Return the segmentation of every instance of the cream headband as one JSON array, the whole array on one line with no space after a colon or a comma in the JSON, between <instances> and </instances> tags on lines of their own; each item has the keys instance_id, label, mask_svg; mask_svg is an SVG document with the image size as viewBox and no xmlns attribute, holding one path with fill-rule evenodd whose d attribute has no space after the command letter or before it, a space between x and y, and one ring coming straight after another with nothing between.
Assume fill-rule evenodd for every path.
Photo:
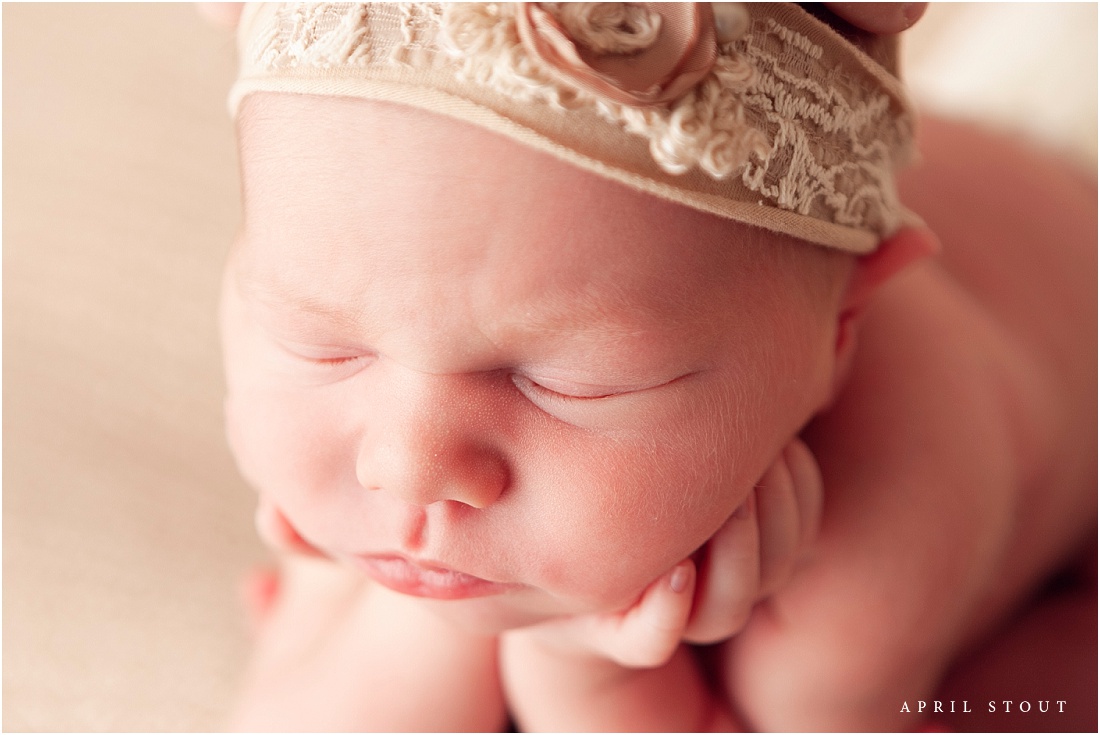
<instances>
[{"instance_id":1,"label":"cream headband","mask_svg":"<svg viewBox=\"0 0 1100 735\"><path fill-rule=\"evenodd\" d=\"M851 253L867 253L913 217L899 203L894 176L913 156L914 113L894 70L894 44L888 40L877 48L878 62L798 6L784 3L398 3L260 4L246 8L239 27L240 74L229 98L233 115L246 95L259 91L367 98L405 104L467 121L639 190L710 213Z\"/></svg>"}]
</instances>

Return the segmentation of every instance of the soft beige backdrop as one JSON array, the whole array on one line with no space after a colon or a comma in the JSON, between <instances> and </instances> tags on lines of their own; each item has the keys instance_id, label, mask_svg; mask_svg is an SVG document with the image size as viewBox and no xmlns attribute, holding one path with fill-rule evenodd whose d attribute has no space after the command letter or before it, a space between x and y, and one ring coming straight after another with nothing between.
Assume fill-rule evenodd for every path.
<instances>
[{"instance_id":1,"label":"soft beige backdrop","mask_svg":"<svg viewBox=\"0 0 1100 735\"><path fill-rule=\"evenodd\" d=\"M5 5L3 11L3 724L5 730L203 730L219 727L248 649L235 589L244 570L264 557L251 531L251 495L238 478L223 442L220 423L221 377L214 319L219 267L239 219L234 147L224 102L234 66L231 34L206 26L189 5ZM1096 4L935 7L909 38L908 65L918 93L942 109L992 120L1051 140L1096 172Z\"/></svg>"},{"instance_id":2,"label":"soft beige backdrop","mask_svg":"<svg viewBox=\"0 0 1100 735\"><path fill-rule=\"evenodd\" d=\"M222 439L220 420L221 381L215 319L219 266L238 221L235 152L223 99L235 66L231 34L204 25L190 5L5 5L3 9L3 720L4 730L185 730L217 728L247 649L235 595L238 576L261 553L250 532L250 495L238 478Z\"/></svg>"}]
</instances>

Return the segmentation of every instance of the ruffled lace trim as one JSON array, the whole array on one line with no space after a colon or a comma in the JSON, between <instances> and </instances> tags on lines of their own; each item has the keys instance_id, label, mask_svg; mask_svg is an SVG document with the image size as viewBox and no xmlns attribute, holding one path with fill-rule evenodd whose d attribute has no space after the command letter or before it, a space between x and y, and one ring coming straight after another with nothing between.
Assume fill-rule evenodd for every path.
<instances>
[{"instance_id":1,"label":"ruffled lace trim","mask_svg":"<svg viewBox=\"0 0 1100 735\"><path fill-rule=\"evenodd\" d=\"M754 17L746 34L720 46L712 68L701 81L677 99L660 106L625 105L564 82L524 47L517 25L517 3L394 3L360 4L324 3L281 6L272 23L252 39L246 61L269 71L298 67L367 69L375 65L407 64L414 67L451 68L458 79L488 88L515 100L539 102L562 111L587 109L629 133L647 139L653 160L669 174L681 174L697 168L718 181L737 177L743 186L780 208L833 223L883 233L896 228L900 209L892 175L900 159L908 158L913 123L887 92L868 88L866 78L852 78L844 69L827 67L821 45L770 17Z\"/></svg>"}]
</instances>

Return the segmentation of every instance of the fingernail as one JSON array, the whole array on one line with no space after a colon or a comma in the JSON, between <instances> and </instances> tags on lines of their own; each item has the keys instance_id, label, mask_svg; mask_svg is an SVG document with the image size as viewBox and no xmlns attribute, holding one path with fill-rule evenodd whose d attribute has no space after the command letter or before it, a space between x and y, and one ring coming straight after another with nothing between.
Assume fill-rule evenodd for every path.
<instances>
[{"instance_id":1,"label":"fingernail","mask_svg":"<svg viewBox=\"0 0 1100 735\"><path fill-rule=\"evenodd\" d=\"M907 29L916 23L923 15L926 9L927 3L903 3L901 9L903 21L905 25L905 29Z\"/></svg>"},{"instance_id":2,"label":"fingernail","mask_svg":"<svg viewBox=\"0 0 1100 735\"><path fill-rule=\"evenodd\" d=\"M690 564L683 563L677 566L672 572L669 583L673 592L679 594L687 590L691 580L692 568Z\"/></svg>"}]
</instances>

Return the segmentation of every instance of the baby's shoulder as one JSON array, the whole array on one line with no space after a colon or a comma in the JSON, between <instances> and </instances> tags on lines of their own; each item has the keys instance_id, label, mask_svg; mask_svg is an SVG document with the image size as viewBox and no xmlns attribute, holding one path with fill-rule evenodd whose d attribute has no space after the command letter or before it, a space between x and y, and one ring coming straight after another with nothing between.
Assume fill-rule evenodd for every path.
<instances>
[{"instance_id":1,"label":"baby's shoulder","mask_svg":"<svg viewBox=\"0 0 1100 735\"><path fill-rule=\"evenodd\" d=\"M908 271L886 286L868 314L853 380L873 383L878 401L937 417L941 429L968 441L984 427L1001 437L1026 474L1034 474L1056 462L1087 463L1096 437L1097 313L1096 183L1058 157L1012 138L960 124L928 120L922 140L923 164L901 183L905 197L943 242L943 254Z\"/></svg>"},{"instance_id":2,"label":"baby's shoulder","mask_svg":"<svg viewBox=\"0 0 1100 735\"><path fill-rule=\"evenodd\" d=\"M950 288L958 290L1034 359L1049 363L1051 370L1065 370L1061 382L1073 390L1095 384L1097 273L1097 193L1095 177L1051 151L1038 148L1021 139L963 124L931 119L924 121L921 138L922 164L901 180L902 193L909 206L924 218L944 244L937 264Z\"/></svg>"},{"instance_id":3,"label":"baby's shoulder","mask_svg":"<svg viewBox=\"0 0 1100 735\"><path fill-rule=\"evenodd\" d=\"M1095 447L1097 352L1097 193L1095 176L1056 154L1015 137L964 124L926 119L921 136L922 165L901 182L904 196L943 241L943 252L920 288L910 288L906 295L919 318L931 307L931 323L944 339L928 343L929 359L950 357L946 352L969 352L976 371L989 375L989 391L1001 385L1002 402L1017 404L1013 420L1025 420L1033 435L1029 441L1084 443Z\"/></svg>"}]
</instances>

